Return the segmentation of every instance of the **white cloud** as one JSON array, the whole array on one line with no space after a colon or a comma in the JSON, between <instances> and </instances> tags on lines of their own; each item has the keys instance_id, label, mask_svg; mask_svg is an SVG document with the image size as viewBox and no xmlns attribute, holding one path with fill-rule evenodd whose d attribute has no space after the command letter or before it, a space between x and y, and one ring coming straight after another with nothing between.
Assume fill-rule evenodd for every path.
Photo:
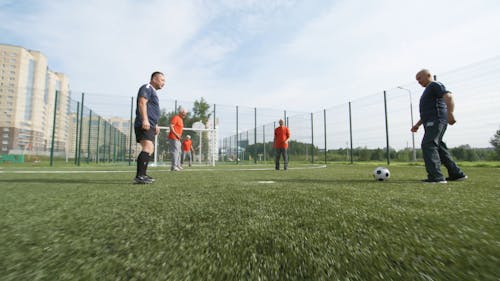
<instances>
[{"instance_id":1,"label":"white cloud","mask_svg":"<svg viewBox=\"0 0 500 281\"><path fill-rule=\"evenodd\" d=\"M414 72L424 66L441 73L497 54L500 47L498 14L500 6L496 1L477 1L464 3L453 1L323 1L233 1L225 0L205 2L195 1L164 1L156 0L144 2L111 0L105 1L36 1L18 11L0 11L2 22L0 29L25 47L38 50L47 55L51 68L69 75L73 90L102 93L124 99L134 96L138 87L147 80L151 71L160 70L167 72L166 98L192 100L202 97L211 103L217 103L272 107L300 110L333 106L353 98L365 96L413 80ZM22 5L13 1L9 5Z\"/></svg>"}]
</instances>

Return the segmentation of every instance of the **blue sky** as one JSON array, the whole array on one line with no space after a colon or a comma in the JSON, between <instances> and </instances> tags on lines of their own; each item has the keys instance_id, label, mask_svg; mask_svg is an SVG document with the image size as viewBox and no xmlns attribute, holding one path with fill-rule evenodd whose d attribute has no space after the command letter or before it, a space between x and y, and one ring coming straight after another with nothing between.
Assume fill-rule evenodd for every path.
<instances>
[{"instance_id":1,"label":"blue sky","mask_svg":"<svg viewBox=\"0 0 500 281\"><path fill-rule=\"evenodd\" d=\"M248 0L180 1L160 0L138 1L134 0L42 1L0 0L0 42L41 51L47 56L50 69L69 75L72 90L100 94L127 103L154 70L164 71L167 75L167 85L161 94L163 98L190 101L203 97L210 103L307 111L318 110L414 81L415 72L425 67L436 73L447 71L500 55L500 0L459 1L445 0L399 1L395 0L363 1L275 0L262 1ZM91 96L89 102L98 103L98 95Z\"/></svg>"}]
</instances>

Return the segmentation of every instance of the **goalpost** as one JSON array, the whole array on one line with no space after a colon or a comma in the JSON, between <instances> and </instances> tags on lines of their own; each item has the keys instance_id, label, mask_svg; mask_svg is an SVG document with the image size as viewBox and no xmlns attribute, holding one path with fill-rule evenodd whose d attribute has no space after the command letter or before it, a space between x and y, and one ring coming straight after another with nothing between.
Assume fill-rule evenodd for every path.
<instances>
[{"instance_id":1,"label":"goalpost","mask_svg":"<svg viewBox=\"0 0 500 281\"><path fill-rule=\"evenodd\" d=\"M183 133L183 137L186 135L186 131L191 132L197 135L197 139L195 140L195 136L191 135L191 138L193 142L193 147L195 151L192 155L193 159L193 164L215 166L215 163L218 159L217 134L217 130L212 128L207 128L200 122L194 123L192 128L184 128ZM154 162L150 165L155 166L170 165L170 159L165 159L165 155L169 155L168 141L166 141L167 144L162 151L158 151L159 139L160 136L165 136L165 141L171 128L160 126L160 134L155 136L155 145ZM159 154L163 154L160 160L159 158Z\"/></svg>"}]
</instances>

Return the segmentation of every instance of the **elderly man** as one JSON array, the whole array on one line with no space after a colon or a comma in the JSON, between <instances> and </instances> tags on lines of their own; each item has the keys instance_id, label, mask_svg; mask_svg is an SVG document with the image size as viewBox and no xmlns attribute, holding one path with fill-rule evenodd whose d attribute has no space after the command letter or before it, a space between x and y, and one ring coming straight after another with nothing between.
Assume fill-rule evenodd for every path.
<instances>
[{"instance_id":1,"label":"elderly man","mask_svg":"<svg viewBox=\"0 0 500 281\"><path fill-rule=\"evenodd\" d=\"M157 91L161 89L165 84L165 77L163 73L159 72L153 72L149 83L141 86L137 95L137 101L136 116L134 124L134 128L137 142L140 143L142 149L137 158L137 169L136 176L134 179L134 184L147 184L151 183L155 180L146 174L149 160L151 155L154 151L154 143L155 137L159 132L158 122L160 115L160 109Z\"/></svg>"},{"instance_id":2,"label":"elderly man","mask_svg":"<svg viewBox=\"0 0 500 281\"><path fill-rule=\"evenodd\" d=\"M171 163L171 171L178 171L182 170L181 161L180 162L181 156L181 140L184 126L183 122L183 118L185 118L187 114L187 110L181 107L179 110L179 113L172 118L170 124L170 131L168 137L170 149Z\"/></svg>"},{"instance_id":3,"label":"elderly man","mask_svg":"<svg viewBox=\"0 0 500 281\"><path fill-rule=\"evenodd\" d=\"M447 90L442 83L434 81L432 76L429 70L423 69L416 74L416 79L421 86L425 88L420 99L420 120L410 130L415 133L423 123L425 132L421 145L424 160L427 173L427 178L422 182L431 183L447 183L447 181L461 181L468 178L460 169L453 160L448 150L446 145L442 140L448 124L452 125L456 123L454 115L454 100L451 92ZM445 179L440 169L441 163L447 168L449 177Z\"/></svg>"},{"instance_id":4,"label":"elderly man","mask_svg":"<svg viewBox=\"0 0 500 281\"><path fill-rule=\"evenodd\" d=\"M280 158L282 154L284 163L284 170L288 170L288 156L287 152L288 146L288 142L290 138L290 133L289 128L284 125L284 122L281 118L279 121L279 127L276 128L274 132L274 143L273 145L276 151L275 165L275 169L278 170L280 169Z\"/></svg>"},{"instance_id":5,"label":"elderly man","mask_svg":"<svg viewBox=\"0 0 500 281\"><path fill-rule=\"evenodd\" d=\"M189 135L188 134L182 143L182 154L181 163L183 166L185 159L186 161L186 156L188 159L188 166L191 167L192 165L192 161L194 153L194 148L193 150L191 136Z\"/></svg>"}]
</instances>

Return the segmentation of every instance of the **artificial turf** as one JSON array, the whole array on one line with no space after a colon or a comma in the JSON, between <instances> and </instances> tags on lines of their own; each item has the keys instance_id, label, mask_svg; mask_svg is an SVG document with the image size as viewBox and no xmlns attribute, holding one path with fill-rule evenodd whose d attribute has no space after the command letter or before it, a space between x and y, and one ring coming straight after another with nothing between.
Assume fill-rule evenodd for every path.
<instances>
[{"instance_id":1,"label":"artificial turf","mask_svg":"<svg viewBox=\"0 0 500 281\"><path fill-rule=\"evenodd\" d=\"M287 171L273 171L270 166L225 166L218 168L193 168L180 172L169 172L156 167L148 169L157 181L150 185L132 185L133 169L105 167L109 172L73 168L74 172L32 168L24 173L17 169L2 169L0 175L0 280L498 280L500 259L500 169L493 167L467 167L468 181L443 184L424 184L418 181L426 176L423 167L391 166L391 180L377 183L371 176L374 165L334 165L325 167L301 165Z\"/></svg>"}]
</instances>

